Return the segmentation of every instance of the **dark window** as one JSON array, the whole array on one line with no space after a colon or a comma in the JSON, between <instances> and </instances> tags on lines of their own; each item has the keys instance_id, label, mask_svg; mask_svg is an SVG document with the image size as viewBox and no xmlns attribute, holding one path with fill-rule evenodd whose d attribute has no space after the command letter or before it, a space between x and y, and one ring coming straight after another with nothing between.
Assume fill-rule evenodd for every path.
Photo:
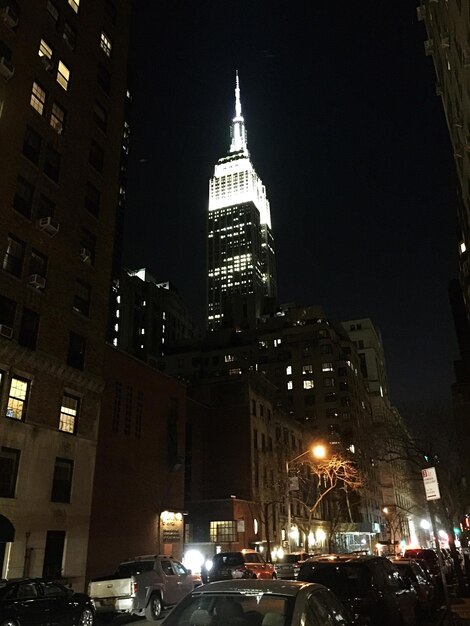
<instances>
[{"instance_id":1,"label":"dark window","mask_svg":"<svg viewBox=\"0 0 470 626\"><path fill-rule=\"evenodd\" d=\"M18 175L16 191L13 202L13 208L26 217L30 219L31 215L34 191L34 186L21 176Z\"/></svg>"},{"instance_id":2,"label":"dark window","mask_svg":"<svg viewBox=\"0 0 470 626\"><path fill-rule=\"evenodd\" d=\"M15 315L16 307L16 302L4 296L0 295L0 324L9 326L13 328Z\"/></svg>"},{"instance_id":3,"label":"dark window","mask_svg":"<svg viewBox=\"0 0 470 626\"><path fill-rule=\"evenodd\" d=\"M74 461L57 457L55 462L52 487L51 500L53 502L62 502L66 503L70 502Z\"/></svg>"},{"instance_id":4,"label":"dark window","mask_svg":"<svg viewBox=\"0 0 470 626\"><path fill-rule=\"evenodd\" d=\"M47 531L42 574L43 578L62 578L62 567L65 539L65 531L49 530ZM57 594L55 589L51 590L47 589L50 583L46 583L44 591L45 595Z\"/></svg>"},{"instance_id":5,"label":"dark window","mask_svg":"<svg viewBox=\"0 0 470 626\"><path fill-rule=\"evenodd\" d=\"M107 129L107 112L99 103L95 101L93 111L93 119L96 125L105 133Z\"/></svg>"},{"instance_id":6,"label":"dark window","mask_svg":"<svg viewBox=\"0 0 470 626\"><path fill-rule=\"evenodd\" d=\"M40 194L38 206L38 218L47 217L53 217L55 210L55 203L46 196L42 194Z\"/></svg>"},{"instance_id":7,"label":"dark window","mask_svg":"<svg viewBox=\"0 0 470 626\"><path fill-rule=\"evenodd\" d=\"M135 430L135 434L136 438L140 438L141 436L142 423L143 405L143 392L139 391L137 394L136 415Z\"/></svg>"},{"instance_id":8,"label":"dark window","mask_svg":"<svg viewBox=\"0 0 470 626\"><path fill-rule=\"evenodd\" d=\"M95 258L96 241L96 237L89 231L83 228L80 241L80 249L84 249L88 251L90 260L92 264L94 264Z\"/></svg>"},{"instance_id":9,"label":"dark window","mask_svg":"<svg viewBox=\"0 0 470 626\"><path fill-rule=\"evenodd\" d=\"M59 20L59 11L57 7L51 0L47 0L47 11L49 16L53 22L56 27Z\"/></svg>"},{"instance_id":10,"label":"dark window","mask_svg":"<svg viewBox=\"0 0 470 626\"><path fill-rule=\"evenodd\" d=\"M65 22L64 27L63 34L63 38L64 40L72 50L75 50L76 44L76 32L74 28L67 22Z\"/></svg>"},{"instance_id":11,"label":"dark window","mask_svg":"<svg viewBox=\"0 0 470 626\"><path fill-rule=\"evenodd\" d=\"M17 277L21 277L23 266L24 254L25 246L24 242L9 234L7 248L3 261L3 269Z\"/></svg>"},{"instance_id":12,"label":"dark window","mask_svg":"<svg viewBox=\"0 0 470 626\"><path fill-rule=\"evenodd\" d=\"M104 160L104 152L103 148L96 143L97 142L92 141L90 146L89 157L89 162L98 172L102 172L103 168Z\"/></svg>"},{"instance_id":13,"label":"dark window","mask_svg":"<svg viewBox=\"0 0 470 626\"><path fill-rule=\"evenodd\" d=\"M253 441L254 449L257 450L258 448L258 433L257 429L254 429L253 434Z\"/></svg>"},{"instance_id":14,"label":"dark window","mask_svg":"<svg viewBox=\"0 0 470 626\"><path fill-rule=\"evenodd\" d=\"M124 427L124 435L130 435L131 427L132 412L133 396L133 389L131 386L127 386L126 402L125 406Z\"/></svg>"},{"instance_id":15,"label":"dark window","mask_svg":"<svg viewBox=\"0 0 470 626\"><path fill-rule=\"evenodd\" d=\"M64 109L55 101L52 105L50 117L50 125L59 135L63 134L65 126L65 121L66 113Z\"/></svg>"},{"instance_id":16,"label":"dark window","mask_svg":"<svg viewBox=\"0 0 470 626\"><path fill-rule=\"evenodd\" d=\"M337 396L336 393L332 392L333 393L329 393L325 394L325 402L334 402L337 400Z\"/></svg>"},{"instance_id":17,"label":"dark window","mask_svg":"<svg viewBox=\"0 0 470 626\"><path fill-rule=\"evenodd\" d=\"M42 277L46 277L47 271L47 257L36 250L32 249L31 252L30 264L29 271L30 275L37 274Z\"/></svg>"},{"instance_id":18,"label":"dark window","mask_svg":"<svg viewBox=\"0 0 470 626\"><path fill-rule=\"evenodd\" d=\"M88 182L86 186L85 207L90 213L96 217L98 217L100 209L100 191L90 183Z\"/></svg>"},{"instance_id":19,"label":"dark window","mask_svg":"<svg viewBox=\"0 0 470 626\"><path fill-rule=\"evenodd\" d=\"M14 498L15 496L20 454L19 450L1 446L0 450L0 497L9 498Z\"/></svg>"},{"instance_id":20,"label":"dark window","mask_svg":"<svg viewBox=\"0 0 470 626\"><path fill-rule=\"evenodd\" d=\"M89 315L91 290L89 285L79 280L76 280L74 300L73 301L73 309L83 315L87 316Z\"/></svg>"},{"instance_id":21,"label":"dark window","mask_svg":"<svg viewBox=\"0 0 470 626\"><path fill-rule=\"evenodd\" d=\"M83 370L84 366L86 343L86 339L83 337L73 332L70 332L69 340L69 344L67 358L67 364L78 369Z\"/></svg>"},{"instance_id":22,"label":"dark window","mask_svg":"<svg viewBox=\"0 0 470 626\"><path fill-rule=\"evenodd\" d=\"M110 75L106 68L100 64L98 67L97 79L98 85L102 88L105 93L109 95L111 86L111 80Z\"/></svg>"},{"instance_id":23,"label":"dark window","mask_svg":"<svg viewBox=\"0 0 470 626\"><path fill-rule=\"evenodd\" d=\"M18 338L18 343L32 350L36 349L37 338L40 318L39 314L25 307L23 310Z\"/></svg>"},{"instance_id":24,"label":"dark window","mask_svg":"<svg viewBox=\"0 0 470 626\"><path fill-rule=\"evenodd\" d=\"M58 182L60 169L60 154L52 146L48 144L47 146L44 164L44 172L49 178L55 182Z\"/></svg>"},{"instance_id":25,"label":"dark window","mask_svg":"<svg viewBox=\"0 0 470 626\"><path fill-rule=\"evenodd\" d=\"M25 132L22 151L24 155L31 161L36 164L38 163L41 146L41 136L28 125Z\"/></svg>"}]
</instances>

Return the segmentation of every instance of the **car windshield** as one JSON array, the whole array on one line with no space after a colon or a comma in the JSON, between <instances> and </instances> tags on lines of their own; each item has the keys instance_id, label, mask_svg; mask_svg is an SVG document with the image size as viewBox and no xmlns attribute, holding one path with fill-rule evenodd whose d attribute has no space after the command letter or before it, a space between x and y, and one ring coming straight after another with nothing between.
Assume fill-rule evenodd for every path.
<instances>
[{"instance_id":1,"label":"car windshield","mask_svg":"<svg viewBox=\"0 0 470 626\"><path fill-rule=\"evenodd\" d=\"M316 563L311 563L302 576L302 580L310 582L314 582L322 584L330 589L340 597L350 596L356 594L362 595L369 591L371 584L371 574L367 567L361 564L349 563L338 563L334 564Z\"/></svg>"},{"instance_id":2,"label":"car windshield","mask_svg":"<svg viewBox=\"0 0 470 626\"><path fill-rule=\"evenodd\" d=\"M244 559L241 553L237 552L231 553L220 553L215 555L213 559L213 567L228 566L236 566L244 564Z\"/></svg>"},{"instance_id":3,"label":"car windshield","mask_svg":"<svg viewBox=\"0 0 470 626\"><path fill-rule=\"evenodd\" d=\"M165 626L209 626L217 624L226 624L235 620L238 624L272 624L276 626L286 626L290 624L295 598L276 594L266 594L259 590L254 589L236 593L212 592L194 593L181 601L165 619Z\"/></svg>"}]
</instances>

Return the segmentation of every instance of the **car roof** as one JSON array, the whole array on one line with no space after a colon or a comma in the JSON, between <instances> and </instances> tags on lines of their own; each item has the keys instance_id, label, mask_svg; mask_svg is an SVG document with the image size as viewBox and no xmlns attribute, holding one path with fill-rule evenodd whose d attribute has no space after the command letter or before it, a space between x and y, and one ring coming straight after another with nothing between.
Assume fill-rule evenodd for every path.
<instances>
[{"instance_id":1,"label":"car roof","mask_svg":"<svg viewBox=\"0 0 470 626\"><path fill-rule=\"evenodd\" d=\"M239 579L237 580L231 580L212 582L198 587L191 593L194 595L201 593L246 593L250 591L261 591L268 594L281 595L285 595L295 597L301 590L308 589L326 589L323 585L316 583L309 583L296 581L282 580Z\"/></svg>"},{"instance_id":2,"label":"car roof","mask_svg":"<svg viewBox=\"0 0 470 626\"><path fill-rule=\"evenodd\" d=\"M345 553L343 554L332 554L315 556L308 559L305 563L314 562L328 563L347 562L352 562L359 563L375 561L385 559L382 557L371 555L367 555L349 554Z\"/></svg>"}]
</instances>

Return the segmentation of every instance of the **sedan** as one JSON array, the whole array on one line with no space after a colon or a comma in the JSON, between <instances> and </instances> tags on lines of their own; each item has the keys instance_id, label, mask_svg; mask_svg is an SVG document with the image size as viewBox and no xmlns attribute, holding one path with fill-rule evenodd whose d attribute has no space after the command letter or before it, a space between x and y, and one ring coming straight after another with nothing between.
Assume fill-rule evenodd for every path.
<instances>
[{"instance_id":1,"label":"sedan","mask_svg":"<svg viewBox=\"0 0 470 626\"><path fill-rule=\"evenodd\" d=\"M209 626L214 625L237 626L351 626L348 613L333 593L324 586L310 583L300 583L295 581L265 580L246 580L213 582L196 589L182 600L164 620L161 626Z\"/></svg>"},{"instance_id":2,"label":"sedan","mask_svg":"<svg viewBox=\"0 0 470 626\"><path fill-rule=\"evenodd\" d=\"M5 626L17 626L21 625L30 626L93 626L95 617L93 607L90 599L86 594L78 593L56 582L47 581L43 579L25 579L5 583L0 589L0 625Z\"/></svg>"}]
</instances>

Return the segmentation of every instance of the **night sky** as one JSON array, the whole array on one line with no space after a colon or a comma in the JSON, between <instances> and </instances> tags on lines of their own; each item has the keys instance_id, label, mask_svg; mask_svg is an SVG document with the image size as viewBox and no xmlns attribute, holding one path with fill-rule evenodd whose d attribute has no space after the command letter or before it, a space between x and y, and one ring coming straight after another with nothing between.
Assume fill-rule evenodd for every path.
<instances>
[{"instance_id":1,"label":"night sky","mask_svg":"<svg viewBox=\"0 0 470 626\"><path fill-rule=\"evenodd\" d=\"M242 105L252 160L267 189L275 238L280 302L323 305L330 319L371 318L383 334L392 400L406 414L417 408L424 415L449 403L456 344L447 292L449 280L457 276L455 169L441 101L435 94L435 77L432 59L424 55L425 26L417 21L415 3L411 0L345 2L341 1L307 2L269 0L191 2L160 0L156 2L136 2L133 28L132 77L133 106L131 154L124 259L127 268L148 267L159 280L173 281L201 326L205 316L205 267L208 184L215 162L229 150L229 125L234 113L235 69L239 70Z\"/></svg>"}]
</instances>

